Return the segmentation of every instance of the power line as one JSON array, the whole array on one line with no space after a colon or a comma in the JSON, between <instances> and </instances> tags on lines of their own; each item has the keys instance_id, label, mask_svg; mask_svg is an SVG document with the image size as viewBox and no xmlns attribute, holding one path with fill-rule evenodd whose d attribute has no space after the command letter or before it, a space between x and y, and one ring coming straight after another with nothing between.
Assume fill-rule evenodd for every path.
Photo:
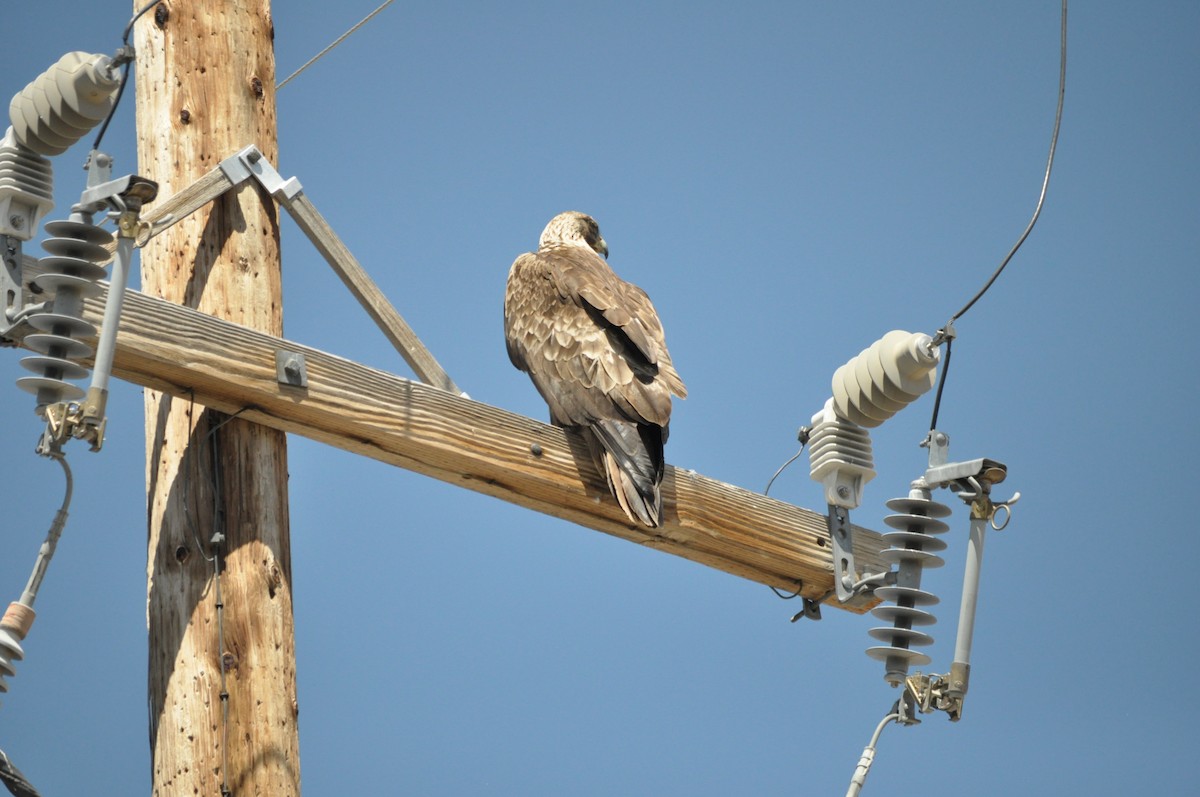
<instances>
[{"instance_id":1,"label":"power line","mask_svg":"<svg viewBox=\"0 0 1200 797\"><path fill-rule=\"evenodd\" d=\"M276 85L276 91L278 91L294 78L304 71L338 45L394 1L395 0L386 0L381 5L304 64L281 82Z\"/></svg>"},{"instance_id":2,"label":"power line","mask_svg":"<svg viewBox=\"0 0 1200 797\"><path fill-rule=\"evenodd\" d=\"M955 336L953 324L972 308L977 301L989 290L1027 238L1040 216L1046 197L1060 129L1064 103L1067 56L1067 22L1068 0L1061 1L1060 64L1056 111L1047 161L1039 196L1032 217L1015 243L982 288L963 306L937 334L937 338L946 343L946 354L939 379L930 426L931 431L936 428L944 388L949 366L952 342Z\"/></svg>"},{"instance_id":3,"label":"power line","mask_svg":"<svg viewBox=\"0 0 1200 797\"><path fill-rule=\"evenodd\" d=\"M987 282L959 311L952 316L951 322L958 320L981 298L996 280L1029 235L1040 216L1047 193L1062 116L1065 88L1065 81L1067 57L1067 0L1063 0L1061 14L1060 55L1060 64L1057 106L1048 157L1040 193L1032 218L1016 242Z\"/></svg>"}]
</instances>

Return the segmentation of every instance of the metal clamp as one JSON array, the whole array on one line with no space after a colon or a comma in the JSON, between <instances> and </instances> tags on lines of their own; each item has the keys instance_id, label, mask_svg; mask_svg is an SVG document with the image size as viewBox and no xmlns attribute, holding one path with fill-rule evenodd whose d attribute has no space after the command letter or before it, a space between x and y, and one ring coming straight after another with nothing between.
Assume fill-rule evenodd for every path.
<instances>
[{"instance_id":1,"label":"metal clamp","mask_svg":"<svg viewBox=\"0 0 1200 797\"><path fill-rule=\"evenodd\" d=\"M302 353L280 349L276 351L276 364L277 380L279 384L302 388L307 388L308 380L305 357Z\"/></svg>"},{"instance_id":2,"label":"metal clamp","mask_svg":"<svg viewBox=\"0 0 1200 797\"><path fill-rule=\"evenodd\" d=\"M298 179L294 177L285 180L266 158L257 146L252 145L227 158L220 163L221 170L232 183L237 185L252 177L256 179L268 192L273 197L279 201L291 200L302 192L302 187Z\"/></svg>"}]
</instances>

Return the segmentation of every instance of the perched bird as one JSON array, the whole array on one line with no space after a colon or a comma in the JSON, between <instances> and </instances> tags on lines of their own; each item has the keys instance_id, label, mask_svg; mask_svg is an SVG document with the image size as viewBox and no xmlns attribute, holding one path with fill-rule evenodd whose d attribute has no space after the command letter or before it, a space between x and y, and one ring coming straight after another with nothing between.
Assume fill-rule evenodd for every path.
<instances>
[{"instance_id":1,"label":"perched bird","mask_svg":"<svg viewBox=\"0 0 1200 797\"><path fill-rule=\"evenodd\" d=\"M514 366L527 373L549 407L551 424L578 431L586 440L591 454L615 498L631 521L657 528L662 518L661 482L664 474L664 444L667 440L672 394L684 398L687 392L667 352L662 325L645 291L619 278L606 261L608 249L595 220L580 212L565 212L554 217L541 234L538 251L518 256L509 272L504 305L504 322L507 351Z\"/></svg>"}]
</instances>

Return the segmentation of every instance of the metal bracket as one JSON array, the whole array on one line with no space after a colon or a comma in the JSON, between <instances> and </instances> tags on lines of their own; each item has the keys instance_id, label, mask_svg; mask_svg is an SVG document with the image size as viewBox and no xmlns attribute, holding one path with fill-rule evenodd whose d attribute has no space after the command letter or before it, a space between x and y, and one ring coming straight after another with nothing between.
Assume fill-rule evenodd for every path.
<instances>
[{"instance_id":1,"label":"metal bracket","mask_svg":"<svg viewBox=\"0 0 1200 797\"><path fill-rule=\"evenodd\" d=\"M302 187L297 178L293 177L285 180L256 146L252 145L223 160L220 164L221 170L231 182L238 185L253 176L277 201L290 201L302 192Z\"/></svg>"},{"instance_id":2,"label":"metal bracket","mask_svg":"<svg viewBox=\"0 0 1200 797\"><path fill-rule=\"evenodd\" d=\"M135 174L130 174L119 178L109 180L87 188L81 193L80 205L89 212L111 206L116 206L113 201L119 198L120 206L140 210L143 205L152 201L157 197L158 185L155 181Z\"/></svg>"},{"instance_id":3,"label":"metal bracket","mask_svg":"<svg viewBox=\"0 0 1200 797\"><path fill-rule=\"evenodd\" d=\"M981 458L960 462L948 462L949 435L933 429L921 446L929 448L929 466L923 478L928 487L935 488L947 486L957 493L959 487L969 486L971 480L975 479L995 485L1005 480L1008 468L1002 463L986 458Z\"/></svg>"},{"instance_id":4,"label":"metal bracket","mask_svg":"<svg viewBox=\"0 0 1200 797\"><path fill-rule=\"evenodd\" d=\"M301 353L282 350L276 350L276 362L277 380L280 384L307 389L308 383L305 356Z\"/></svg>"},{"instance_id":5,"label":"metal bracket","mask_svg":"<svg viewBox=\"0 0 1200 797\"><path fill-rule=\"evenodd\" d=\"M831 504L828 507L828 524L832 545L834 586L837 598L842 602L850 600L855 594L854 586L858 579L854 558L852 526L849 517L849 509Z\"/></svg>"},{"instance_id":6,"label":"metal bracket","mask_svg":"<svg viewBox=\"0 0 1200 797\"><path fill-rule=\"evenodd\" d=\"M911 708L923 714L927 714L937 711L944 711L951 722L957 722L962 718L965 687L955 691L955 670L953 666L951 673L944 675L916 673L907 677L905 681L905 694ZM920 722L913 714L911 722Z\"/></svg>"},{"instance_id":7,"label":"metal bracket","mask_svg":"<svg viewBox=\"0 0 1200 797\"><path fill-rule=\"evenodd\" d=\"M803 607L801 611L797 613L791 618L791 622L795 622L800 619L805 618L817 621L822 620L821 607L821 603L823 599L818 599L802 597Z\"/></svg>"},{"instance_id":8,"label":"metal bracket","mask_svg":"<svg viewBox=\"0 0 1200 797\"><path fill-rule=\"evenodd\" d=\"M10 317L10 313L16 314L25 304L25 293L22 282L23 272L22 241L14 236L1 235L0 240L0 281L0 339L15 325Z\"/></svg>"}]
</instances>

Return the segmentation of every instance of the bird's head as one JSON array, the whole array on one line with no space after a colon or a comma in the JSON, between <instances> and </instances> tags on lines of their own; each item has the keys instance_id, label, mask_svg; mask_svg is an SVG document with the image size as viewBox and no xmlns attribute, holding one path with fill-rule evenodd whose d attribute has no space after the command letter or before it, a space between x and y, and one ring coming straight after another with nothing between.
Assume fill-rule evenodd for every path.
<instances>
[{"instance_id":1,"label":"bird's head","mask_svg":"<svg viewBox=\"0 0 1200 797\"><path fill-rule=\"evenodd\" d=\"M598 223L591 217L578 211L568 211L555 216L547 225L540 237L539 244L542 248L559 245L568 245L585 247L607 258L608 254L608 247L599 230Z\"/></svg>"}]
</instances>

